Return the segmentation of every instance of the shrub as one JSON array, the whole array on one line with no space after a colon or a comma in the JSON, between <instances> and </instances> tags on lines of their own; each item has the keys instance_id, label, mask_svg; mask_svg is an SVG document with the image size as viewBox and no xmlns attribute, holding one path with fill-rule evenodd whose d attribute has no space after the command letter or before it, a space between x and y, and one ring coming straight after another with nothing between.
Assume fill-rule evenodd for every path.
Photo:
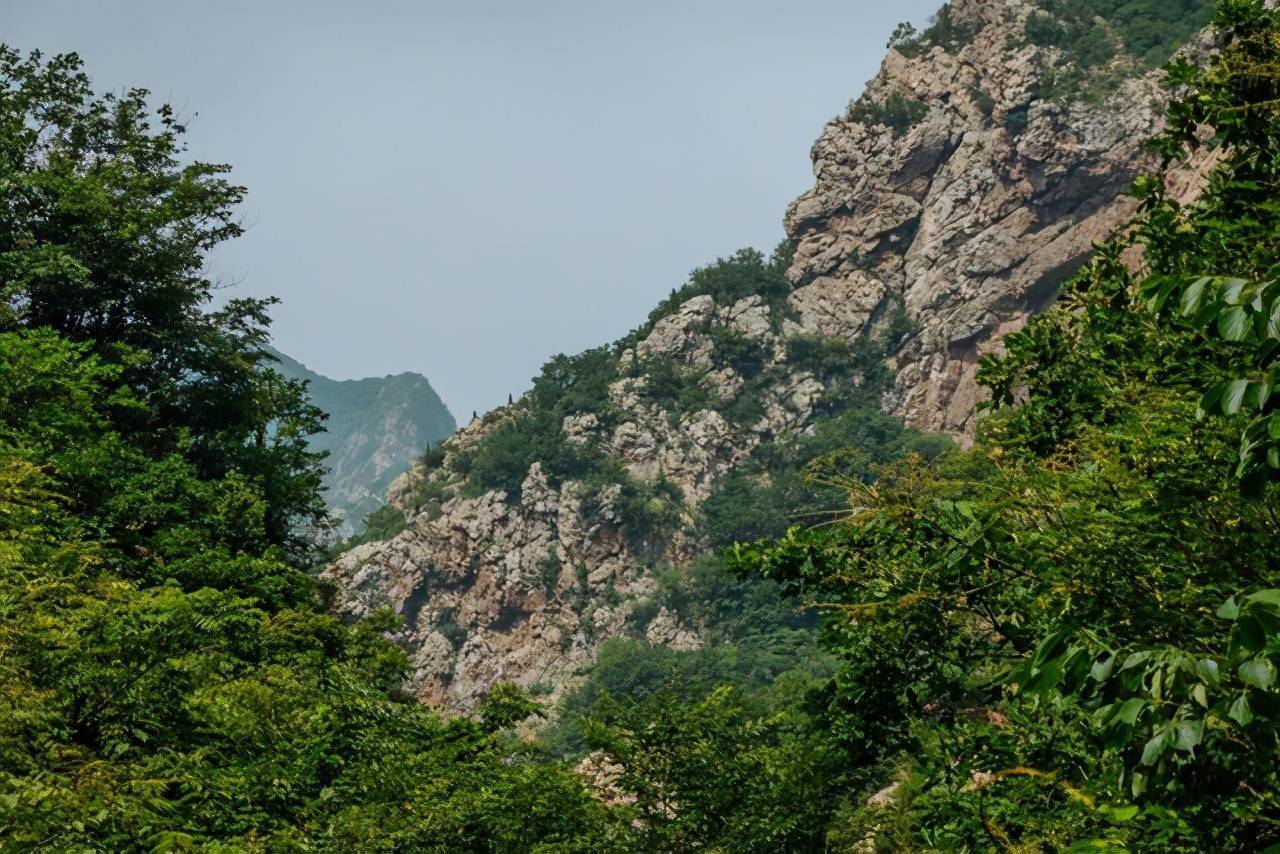
<instances>
[{"instance_id":1,"label":"shrub","mask_svg":"<svg viewBox=\"0 0 1280 854\"><path fill-rule=\"evenodd\" d=\"M658 603L651 599L645 598L636 602L628 613L626 619L629 629L633 634L642 635L649 624L657 615L660 609Z\"/></svg>"},{"instance_id":2,"label":"shrub","mask_svg":"<svg viewBox=\"0 0 1280 854\"><path fill-rule=\"evenodd\" d=\"M969 93L975 104L982 113L987 116L991 116L996 106L996 100L988 93L979 87L974 86L969 88Z\"/></svg>"},{"instance_id":3,"label":"shrub","mask_svg":"<svg viewBox=\"0 0 1280 854\"><path fill-rule=\"evenodd\" d=\"M955 52L972 41L975 31L971 25L957 23L952 16L950 3L943 6L930 20L930 25L922 32L918 32L914 26L908 22L898 23L886 47L912 59L922 54L927 48L937 46L950 53Z\"/></svg>"},{"instance_id":4,"label":"shrub","mask_svg":"<svg viewBox=\"0 0 1280 854\"><path fill-rule=\"evenodd\" d=\"M1012 137L1019 136L1026 128L1028 124L1031 104L1029 102L1013 108L1006 113L1005 120L1005 129L1007 134Z\"/></svg>"},{"instance_id":5,"label":"shrub","mask_svg":"<svg viewBox=\"0 0 1280 854\"><path fill-rule=\"evenodd\" d=\"M744 334L726 325L713 325L708 331L714 347L713 356L719 365L731 367L746 379L753 378L763 370L768 355L760 341L751 339Z\"/></svg>"},{"instance_id":6,"label":"shrub","mask_svg":"<svg viewBox=\"0 0 1280 854\"><path fill-rule=\"evenodd\" d=\"M692 298L703 295L710 295L718 305L730 305L747 296L759 295L772 305L780 305L790 293L790 284L785 275L793 255L793 247L789 241L782 241L767 258L755 248L742 249L727 258L718 259L715 263L694 270L685 286L675 290L652 311L645 324L632 332L615 345L615 353L631 347L647 336L659 320L674 313L678 308Z\"/></svg>"},{"instance_id":7,"label":"shrub","mask_svg":"<svg viewBox=\"0 0 1280 854\"><path fill-rule=\"evenodd\" d=\"M909 58L913 58L919 55L923 48L924 44L922 36L910 22L901 22L895 28L886 46L890 50L894 50Z\"/></svg>"},{"instance_id":8,"label":"shrub","mask_svg":"<svg viewBox=\"0 0 1280 854\"><path fill-rule=\"evenodd\" d=\"M890 129L897 135L901 135L924 119L928 112L928 106L922 102L894 92L880 103L864 99L857 102L848 110L850 119L872 126L884 126Z\"/></svg>"},{"instance_id":9,"label":"shrub","mask_svg":"<svg viewBox=\"0 0 1280 854\"><path fill-rule=\"evenodd\" d=\"M1209 24L1215 4L1213 0L1051 0L1028 16L1025 34L1027 43L1045 47L1056 47L1063 50L1066 65L1059 64L1048 70L1044 88L1044 96L1071 100L1079 98L1096 99L1108 93L1134 70L1143 71L1157 68L1171 57L1175 50Z\"/></svg>"},{"instance_id":10,"label":"shrub","mask_svg":"<svg viewBox=\"0 0 1280 854\"><path fill-rule=\"evenodd\" d=\"M954 53L971 42L975 34L973 25L957 23L952 16L951 7L948 2L932 17L930 25L921 36L927 44L939 46L950 53Z\"/></svg>"}]
</instances>

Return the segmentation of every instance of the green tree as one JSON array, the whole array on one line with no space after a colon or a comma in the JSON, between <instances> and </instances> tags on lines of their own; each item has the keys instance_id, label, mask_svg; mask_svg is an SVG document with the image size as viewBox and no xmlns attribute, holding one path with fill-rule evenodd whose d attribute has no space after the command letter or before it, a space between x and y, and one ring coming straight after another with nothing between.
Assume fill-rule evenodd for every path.
<instances>
[{"instance_id":1,"label":"green tree","mask_svg":"<svg viewBox=\"0 0 1280 854\"><path fill-rule=\"evenodd\" d=\"M1173 161L1213 130L1221 159L1198 202L1178 206L1156 176L1138 182L1142 208L1132 227L1101 248L1052 309L1006 339L1005 355L984 360L979 377L993 389L993 407L971 452L890 464L873 484L851 483L845 523L734 549L739 569L775 579L826 612L823 640L839 664L818 698L825 726L840 739L853 767L842 783L857 794L832 829L838 838L940 850L1261 850L1280 841L1276 671L1280 658L1280 560L1272 454L1269 361L1280 197L1276 114L1280 14L1253 0L1228 0L1216 16L1223 49L1202 68L1175 66L1170 81L1181 89L1157 148ZM1141 246L1146 268L1136 274L1124 262Z\"/></svg>"},{"instance_id":2,"label":"green tree","mask_svg":"<svg viewBox=\"0 0 1280 854\"><path fill-rule=\"evenodd\" d=\"M234 212L245 191L225 179L229 166L183 162L182 123L169 106L151 111L145 89L96 98L75 54L46 58L0 46L0 172L6 204L0 210L0 330L44 329L86 346L97 359L119 369L118 381L142 404L115 421L120 432L152 458L179 450L201 479L218 479L234 471L252 480L263 491L265 535L272 544L301 548L294 534L299 523L319 521L324 509L316 493L320 461L306 452L305 438L320 428L321 413L307 405L300 385L285 381L268 366L265 352L268 300L235 298L216 311L208 311L214 285L204 276L204 252L241 232ZM86 490L85 500L102 499Z\"/></svg>"},{"instance_id":3,"label":"green tree","mask_svg":"<svg viewBox=\"0 0 1280 854\"><path fill-rule=\"evenodd\" d=\"M321 416L264 361L268 303L240 300L210 312L211 285L201 274L204 251L238 232L231 213L242 191L222 180L223 167L181 164L180 127L167 107L150 127L144 92L95 99L76 57L24 57L0 47L0 580L0 849L18 851L535 850L540 844L581 851L587 839L608 841L612 821L578 778L499 728L465 720L445 721L400 691L408 661L385 637L400 621L388 612L349 626L327 611L309 563L316 552L300 526L319 519L318 459L304 449Z\"/></svg>"}]
</instances>

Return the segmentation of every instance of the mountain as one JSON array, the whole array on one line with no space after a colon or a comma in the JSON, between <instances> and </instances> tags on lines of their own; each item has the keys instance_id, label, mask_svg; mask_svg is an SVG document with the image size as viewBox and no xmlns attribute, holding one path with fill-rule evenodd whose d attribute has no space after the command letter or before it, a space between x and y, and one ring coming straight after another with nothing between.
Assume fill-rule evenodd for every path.
<instances>
[{"instance_id":1,"label":"mountain","mask_svg":"<svg viewBox=\"0 0 1280 854\"><path fill-rule=\"evenodd\" d=\"M856 478L888 452L925 451L941 440L880 422L877 407L916 427L970 442L975 426L977 360L1055 299L1058 286L1138 205L1127 193L1134 178L1158 164L1144 144L1160 127L1163 99L1156 70L1179 46L1196 41L1212 4L1185 0L1133 18L1122 4L955 0L923 34L901 27L878 74L844 113L828 124L812 151L816 183L785 212L786 241L770 258L749 250L695 272L640 328L614 345L549 362L526 397L469 425L391 486L390 503L406 512L412 526L389 540L362 545L336 560L324 573L340 587L339 608L352 616L389 606L405 615L406 627L398 638L412 659L410 686L423 700L469 709L499 680L555 693L592 663L605 639L625 635L686 649L705 643L707 626L683 611L671 590L694 560L719 544L780 533L790 521L819 520L833 505L801 475L815 456L853 445L862 457L847 464ZM1174 196L1193 196L1214 156L1210 152L1169 176Z\"/></svg>"},{"instance_id":2,"label":"mountain","mask_svg":"<svg viewBox=\"0 0 1280 854\"><path fill-rule=\"evenodd\" d=\"M548 361L525 396L419 455L350 549L317 577L314 528L326 516L308 440L318 420L301 390L260 366L271 300L238 298L211 312L206 250L240 232L229 167L190 162L175 114L139 88L97 97L78 57L0 50L0 271L0 762L0 851L777 851L1280 852L1280 370L1280 0L1222 0L1205 40L1195 0L1021 0L998 15L972 1L944 7L926 33L899 28L884 72L818 144L817 188L792 208L790 237L770 255L747 249L698 269L632 333L610 345ZM1195 61L1168 64L1166 124L1141 150L1110 125L1141 127L1150 70L1182 46ZM1106 175L1131 171L1130 156L1153 167L1131 184L1137 209L1082 259L1069 250L1130 202ZM933 126L951 135L917 181L910 152ZM964 68L981 69L979 96L923 85ZM371 444L404 416L386 380L364 408L392 398ZM1035 87L1026 117L1010 119L1007 80ZM1013 264L978 266L983 240ZM909 426L917 415L938 416L944 433ZM969 348L988 354L968 387Z\"/></svg>"},{"instance_id":3,"label":"mountain","mask_svg":"<svg viewBox=\"0 0 1280 854\"><path fill-rule=\"evenodd\" d=\"M1082 41L1105 31L1093 17L1121 4L1085 0L1072 4L1033 2L956 2L945 8L928 33L900 36L862 96L826 127L812 150L816 185L789 206L784 224L797 249L789 275L804 327L850 339L862 335L886 312L902 310L912 329L890 360L895 379L885 407L915 426L969 436L974 428L977 358L998 349L1000 338L1055 301L1058 286L1084 263L1093 245L1134 215L1138 202L1127 194L1134 179L1158 164L1145 145L1157 128L1167 96L1151 68L1207 23L1212 4L1198 0L1170 3L1161 14L1146 5L1112 21L1112 36L1134 52L1086 54ZM1202 158L1174 180L1174 191L1186 194L1213 160Z\"/></svg>"},{"instance_id":4,"label":"mountain","mask_svg":"<svg viewBox=\"0 0 1280 854\"><path fill-rule=\"evenodd\" d=\"M277 371L290 378L307 381L310 401L328 414L325 432L312 438L311 448L329 453L324 484L329 507L344 519L340 531L351 533L365 515L381 506L389 484L406 470L423 451L453 433L457 426L453 416L425 377L415 373L355 380L334 380L314 372L288 356L275 352Z\"/></svg>"}]
</instances>

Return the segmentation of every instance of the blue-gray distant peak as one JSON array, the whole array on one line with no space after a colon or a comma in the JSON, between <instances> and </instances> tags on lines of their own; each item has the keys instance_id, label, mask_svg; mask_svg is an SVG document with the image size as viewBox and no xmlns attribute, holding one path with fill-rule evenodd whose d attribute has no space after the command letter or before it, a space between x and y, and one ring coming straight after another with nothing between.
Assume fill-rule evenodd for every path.
<instances>
[{"instance_id":1,"label":"blue-gray distant peak","mask_svg":"<svg viewBox=\"0 0 1280 854\"><path fill-rule=\"evenodd\" d=\"M286 377L307 381L310 401L328 414L326 431L312 438L311 448L327 452L326 499L331 510L343 518L342 532L350 533L366 514L382 506L387 487L395 477L406 471L415 458L457 429L455 419L425 376L409 373L354 380L335 380L315 372L290 357L273 351L278 361L276 369Z\"/></svg>"}]
</instances>

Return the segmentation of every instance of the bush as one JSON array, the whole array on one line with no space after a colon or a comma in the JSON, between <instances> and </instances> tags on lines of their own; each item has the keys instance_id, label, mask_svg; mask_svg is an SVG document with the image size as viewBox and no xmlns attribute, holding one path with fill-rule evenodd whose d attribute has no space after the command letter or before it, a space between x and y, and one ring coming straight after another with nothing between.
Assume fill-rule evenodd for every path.
<instances>
[{"instance_id":1,"label":"bush","mask_svg":"<svg viewBox=\"0 0 1280 854\"><path fill-rule=\"evenodd\" d=\"M887 49L896 51L906 57L913 58L920 54L924 45L924 41L921 35L910 22L901 22L895 28L886 46Z\"/></svg>"},{"instance_id":2,"label":"bush","mask_svg":"<svg viewBox=\"0 0 1280 854\"><path fill-rule=\"evenodd\" d=\"M629 373L645 380L635 389L639 398L653 405L669 411L674 415L687 414L714 407L719 401L700 384L703 372L697 369L686 368L670 356L655 354L634 361Z\"/></svg>"},{"instance_id":3,"label":"bush","mask_svg":"<svg viewBox=\"0 0 1280 854\"><path fill-rule=\"evenodd\" d=\"M939 46L950 53L954 53L971 42L975 34L975 30L971 25L958 23L953 19L950 3L946 3L932 18L930 25L922 35L924 41L929 44Z\"/></svg>"},{"instance_id":4,"label":"bush","mask_svg":"<svg viewBox=\"0 0 1280 854\"><path fill-rule=\"evenodd\" d=\"M645 324L632 332L615 345L615 353L630 348L649 334L659 320L674 313L679 307L692 298L703 295L710 295L718 305L730 305L745 297L759 295L772 305L780 305L790 293L790 284L785 275L793 255L793 247L789 241L782 241L768 258L756 249L742 249L727 258L718 259L715 263L694 270L686 284L674 291L652 311Z\"/></svg>"},{"instance_id":5,"label":"bush","mask_svg":"<svg viewBox=\"0 0 1280 854\"><path fill-rule=\"evenodd\" d=\"M720 366L731 367L747 380L751 379L761 372L769 355L759 341L750 339L744 334L726 325L713 325L707 332L713 343L713 357Z\"/></svg>"},{"instance_id":6,"label":"bush","mask_svg":"<svg viewBox=\"0 0 1280 854\"><path fill-rule=\"evenodd\" d=\"M931 19L929 26L922 32L918 32L913 25L908 22L898 23L887 45L888 49L894 50L909 58L920 56L928 47L937 46L952 54L972 41L975 31L973 26L957 24L952 17L950 4L946 3Z\"/></svg>"},{"instance_id":7,"label":"bush","mask_svg":"<svg viewBox=\"0 0 1280 854\"><path fill-rule=\"evenodd\" d=\"M975 104L982 113L987 116L991 116L995 109L996 105L995 99L988 93L979 87L974 86L969 89L969 93Z\"/></svg>"},{"instance_id":8,"label":"bush","mask_svg":"<svg viewBox=\"0 0 1280 854\"><path fill-rule=\"evenodd\" d=\"M849 118L870 126L884 126L892 130L895 135L901 135L923 120L928 113L928 106L922 102L894 92L882 102L876 102L864 99L857 102L849 109Z\"/></svg>"},{"instance_id":9,"label":"bush","mask_svg":"<svg viewBox=\"0 0 1280 854\"><path fill-rule=\"evenodd\" d=\"M1209 24L1215 4L1213 0L1051 0L1028 16L1025 36L1028 44L1063 49L1068 65L1051 68L1044 86L1044 96L1067 99L1098 98L1134 72L1157 68L1168 60L1176 50Z\"/></svg>"},{"instance_id":10,"label":"bush","mask_svg":"<svg viewBox=\"0 0 1280 854\"><path fill-rule=\"evenodd\" d=\"M1005 130L1008 135L1012 137L1017 137L1025 130L1029 122L1030 109L1031 103L1026 103L1013 108L1006 113L1005 122Z\"/></svg>"}]
</instances>

